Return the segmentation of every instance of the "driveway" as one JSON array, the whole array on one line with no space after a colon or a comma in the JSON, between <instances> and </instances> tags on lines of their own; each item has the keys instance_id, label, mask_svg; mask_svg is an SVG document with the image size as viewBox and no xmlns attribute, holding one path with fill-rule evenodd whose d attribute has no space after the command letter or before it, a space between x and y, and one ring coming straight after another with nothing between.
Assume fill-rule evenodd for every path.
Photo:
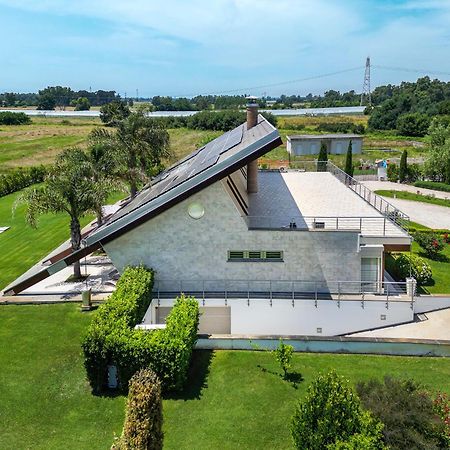
<instances>
[{"instance_id":1,"label":"driveway","mask_svg":"<svg viewBox=\"0 0 450 450\"><path fill-rule=\"evenodd\" d=\"M433 195L438 198L446 199L450 199L450 192L444 192L435 190L420 188L410 185L390 182L388 181L362 181L361 183L365 185L369 189L373 191L378 190L390 190L405 191L413 193L419 193L423 195Z\"/></svg>"},{"instance_id":2,"label":"driveway","mask_svg":"<svg viewBox=\"0 0 450 450\"><path fill-rule=\"evenodd\" d=\"M450 208L431 204L414 201L382 197L384 198L395 207L409 216L410 220L421 224L431 228L440 229L450 229Z\"/></svg>"}]
</instances>

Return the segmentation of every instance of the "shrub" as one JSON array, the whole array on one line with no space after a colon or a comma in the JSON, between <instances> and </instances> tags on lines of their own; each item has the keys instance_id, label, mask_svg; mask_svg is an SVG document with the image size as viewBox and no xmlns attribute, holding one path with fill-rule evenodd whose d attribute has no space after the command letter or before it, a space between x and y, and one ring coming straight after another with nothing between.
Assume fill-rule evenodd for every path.
<instances>
[{"instance_id":1,"label":"shrub","mask_svg":"<svg viewBox=\"0 0 450 450\"><path fill-rule=\"evenodd\" d=\"M103 123L107 126L117 126L119 122L127 118L131 113L131 112L128 106L125 102L119 100L115 100L111 102L103 105L100 109L100 118Z\"/></svg>"},{"instance_id":2,"label":"shrub","mask_svg":"<svg viewBox=\"0 0 450 450\"><path fill-rule=\"evenodd\" d=\"M426 181L415 181L414 186L421 188L432 189L446 192L450 192L450 184L440 182Z\"/></svg>"},{"instance_id":3,"label":"shrub","mask_svg":"<svg viewBox=\"0 0 450 450\"><path fill-rule=\"evenodd\" d=\"M387 171L387 176L389 181L393 182L397 182L399 179L399 171L398 166L394 163L390 163L392 164L388 164Z\"/></svg>"},{"instance_id":4,"label":"shrub","mask_svg":"<svg viewBox=\"0 0 450 450\"><path fill-rule=\"evenodd\" d=\"M434 233L428 233L418 232L414 234L414 239L422 249L426 252L427 256L431 258L431 259L435 259L440 252L444 249L444 241L438 234Z\"/></svg>"},{"instance_id":5,"label":"shrub","mask_svg":"<svg viewBox=\"0 0 450 450\"><path fill-rule=\"evenodd\" d=\"M0 197L16 192L24 188L43 181L49 170L44 166L36 166L25 169L16 169L0 176Z\"/></svg>"},{"instance_id":6,"label":"shrub","mask_svg":"<svg viewBox=\"0 0 450 450\"><path fill-rule=\"evenodd\" d=\"M450 448L450 398L444 393L438 393L436 397L433 402L434 411L439 417L441 421L442 425L442 429L440 435L441 444L443 448Z\"/></svg>"},{"instance_id":7,"label":"shrub","mask_svg":"<svg viewBox=\"0 0 450 450\"><path fill-rule=\"evenodd\" d=\"M166 320L166 328L149 332L133 328L141 320L150 304L153 282L153 271L142 267L128 267L118 281L116 290L105 304L100 307L89 327L82 345L85 358L85 366L90 383L94 392L99 392L107 385L107 366L114 363L117 368L119 388L126 391L128 382L135 372L143 368L150 367L156 372L165 390L178 390L182 388L186 378L192 352L196 342L198 322L198 304L194 299L182 297L177 300Z\"/></svg>"},{"instance_id":8,"label":"shrub","mask_svg":"<svg viewBox=\"0 0 450 450\"><path fill-rule=\"evenodd\" d=\"M396 123L397 130L401 135L408 136L419 137L424 136L427 134L431 121L430 117L426 114L416 113L407 113L399 116Z\"/></svg>"},{"instance_id":9,"label":"shrub","mask_svg":"<svg viewBox=\"0 0 450 450\"><path fill-rule=\"evenodd\" d=\"M162 424L163 420L162 411L161 384L156 374L149 369L142 369L133 375L130 381L125 420L123 431L121 438L113 444L113 449L120 450L148 449L157 450L162 449L163 445L163 439Z\"/></svg>"},{"instance_id":10,"label":"shrub","mask_svg":"<svg viewBox=\"0 0 450 450\"><path fill-rule=\"evenodd\" d=\"M22 112L16 112L2 111L4 112L0 112L0 125L20 125L29 124L31 123L31 119L29 116Z\"/></svg>"},{"instance_id":11,"label":"shrub","mask_svg":"<svg viewBox=\"0 0 450 450\"><path fill-rule=\"evenodd\" d=\"M359 398L344 379L332 371L325 375L321 374L309 387L305 400L297 406L291 425L291 431L294 442L294 446L298 449L307 449L316 450L329 448L352 448L350 447L339 447L338 444L349 441L355 435L363 435L377 443L373 448L383 448L380 442L382 426L379 422L373 419L369 413L362 410Z\"/></svg>"},{"instance_id":12,"label":"shrub","mask_svg":"<svg viewBox=\"0 0 450 450\"><path fill-rule=\"evenodd\" d=\"M402 380L389 377L385 377L383 381L375 379L357 384L357 391L365 408L371 411L376 418L384 423L383 436L384 443L391 448L398 449L440 449L439 437L443 426L438 423L438 418L433 409L433 401L418 383L412 380Z\"/></svg>"},{"instance_id":13,"label":"shrub","mask_svg":"<svg viewBox=\"0 0 450 450\"><path fill-rule=\"evenodd\" d=\"M325 143L321 143L320 151L319 151L317 163L317 172L325 172L327 169L327 165L328 157L327 148Z\"/></svg>"},{"instance_id":14,"label":"shrub","mask_svg":"<svg viewBox=\"0 0 450 450\"><path fill-rule=\"evenodd\" d=\"M402 253L397 255L393 255L394 259L393 275L398 279L403 280L410 276L414 277L419 285L426 285L432 280L432 271L430 265L422 258L414 254L410 255L405 253Z\"/></svg>"},{"instance_id":15,"label":"shrub","mask_svg":"<svg viewBox=\"0 0 450 450\"><path fill-rule=\"evenodd\" d=\"M287 378L288 372L291 367L291 361L293 353L293 346L285 344L281 338L279 344L277 348L274 352L276 361L278 362L283 372L283 378L285 379Z\"/></svg>"},{"instance_id":16,"label":"shrub","mask_svg":"<svg viewBox=\"0 0 450 450\"><path fill-rule=\"evenodd\" d=\"M405 149L402 153L400 161L399 172L399 179L400 183L404 183L407 179L408 172L407 153Z\"/></svg>"}]
</instances>

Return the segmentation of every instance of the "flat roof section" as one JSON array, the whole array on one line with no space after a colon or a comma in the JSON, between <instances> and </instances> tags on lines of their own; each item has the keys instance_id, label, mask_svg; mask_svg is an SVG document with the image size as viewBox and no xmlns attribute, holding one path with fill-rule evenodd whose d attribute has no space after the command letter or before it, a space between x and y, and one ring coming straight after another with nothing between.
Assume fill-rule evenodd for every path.
<instances>
[{"instance_id":1,"label":"flat roof section","mask_svg":"<svg viewBox=\"0 0 450 450\"><path fill-rule=\"evenodd\" d=\"M361 235L370 236L395 236L408 237L407 233L387 220L385 225L383 215L340 181L329 172L310 172L290 171L286 172L266 171L259 171L259 192L250 196L249 215L252 219L254 224L258 222L257 217L263 222L273 224L267 228L276 228L283 227L294 221L299 229L314 229L314 217L319 222L325 222L325 229L358 229L362 223ZM338 217L338 227L334 224Z\"/></svg>"},{"instance_id":2,"label":"flat roof section","mask_svg":"<svg viewBox=\"0 0 450 450\"><path fill-rule=\"evenodd\" d=\"M286 136L288 140L322 139L362 139L364 135L353 134L349 134L341 133L339 134L326 134L314 135L310 134L296 135L290 135Z\"/></svg>"}]
</instances>

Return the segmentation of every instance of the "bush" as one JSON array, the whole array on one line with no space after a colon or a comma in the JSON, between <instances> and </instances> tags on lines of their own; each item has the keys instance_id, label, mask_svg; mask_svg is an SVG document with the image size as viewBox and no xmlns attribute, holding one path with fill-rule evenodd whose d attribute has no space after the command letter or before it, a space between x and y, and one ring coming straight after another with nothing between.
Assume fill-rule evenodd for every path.
<instances>
[{"instance_id":1,"label":"bush","mask_svg":"<svg viewBox=\"0 0 450 450\"><path fill-rule=\"evenodd\" d=\"M414 186L421 188L439 190L439 191L450 192L450 184L440 182L426 181L415 181Z\"/></svg>"},{"instance_id":2,"label":"bush","mask_svg":"<svg viewBox=\"0 0 450 450\"><path fill-rule=\"evenodd\" d=\"M316 450L330 448L353 448L338 446L352 439L353 435L361 435L373 440L375 448L383 448L380 442L381 436L382 424L372 418L370 414L362 410L359 399L343 378L332 371L325 375L319 375L309 388L304 401L297 406L292 422L291 429L294 445L298 449L309 449Z\"/></svg>"},{"instance_id":3,"label":"bush","mask_svg":"<svg viewBox=\"0 0 450 450\"><path fill-rule=\"evenodd\" d=\"M387 176L389 181L393 182L397 182L399 179L399 170L398 166L394 163L390 163L392 164L388 164L387 171Z\"/></svg>"},{"instance_id":4,"label":"bush","mask_svg":"<svg viewBox=\"0 0 450 450\"><path fill-rule=\"evenodd\" d=\"M420 385L412 380L401 380L385 376L384 381L374 379L367 382L358 383L357 391L365 408L371 411L376 418L384 423L383 436L384 443L390 448L397 449L431 449L446 448L440 446L440 436L443 428L434 410L433 401Z\"/></svg>"},{"instance_id":5,"label":"bush","mask_svg":"<svg viewBox=\"0 0 450 450\"><path fill-rule=\"evenodd\" d=\"M182 388L186 378L191 356L197 338L198 316L198 304L194 299L182 297L177 300L166 320L166 328L149 332L134 328L142 319L150 304L153 282L153 271L142 267L128 267L118 281L116 290L105 304L100 307L89 327L82 345L85 358L85 366L90 383L94 392L100 392L107 384L107 368L111 363L117 366L119 389L126 390L128 382L136 371L149 367L155 371L162 383L163 390L178 390Z\"/></svg>"},{"instance_id":6,"label":"bush","mask_svg":"<svg viewBox=\"0 0 450 450\"><path fill-rule=\"evenodd\" d=\"M392 255L394 259L393 266L390 270L394 272L392 274L396 279L403 280L410 276L414 277L419 285L427 285L432 279L432 271L430 265L422 258L413 254L411 255L404 253L396 255Z\"/></svg>"},{"instance_id":7,"label":"bush","mask_svg":"<svg viewBox=\"0 0 450 450\"><path fill-rule=\"evenodd\" d=\"M293 346L285 344L282 339L280 339L278 348L274 352L276 361L278 362L283 372L283 379L287 379L289 369L291 368L291 362L293 351Z\"/></svg>"},{"instance_id":8,"label":"bush","mask_svg":"<svg viewBox=\"0 0 450 450\"><path fill-rule=\"evenodd\" d=\"M0 125L20 125L29 124L32 122L30 117L24 113L22 112L16 112L2 111L4 112L0 112Z\"/></svg>"},{"instance_id":9,"label":"bush","mask_svg":"<svg viewBox=\"0 0 450 450\"><path fill-rule=\"evenodd\" d=\"M11 171L6 174L0 175L0 197L16 192L24 188L34 184L43 182L49 170L44 166L36 166L25 169L18 169Z\"/></svg>"},{"instance_id":10,"label":"bush","mask_svg":"<svg viewBox=\"0 0 450 450\"><path fill-rule=\"evenodd\" d=\"M421 137L426 135L431 122L429 115L418 113L407 113L399 116L396 123L397 131L402 135L406 136Z\"/></svg>"},{"instance_id":11,"label":"bush","mask_svg":"<svg viewBox=\"0 0 450 450\"><path fill-rule=\"evenodd\" d=\"M444 393L438 393L436 397L433 402L434 411L439 417L441 421L442 425L442 431L440 434L440 439L442 442L442 448L450 448L450 398Z\"/></svg>"},{"instance_id":12,"label":"bush","mask_svg":"<svg viewBox=\"0 0 450 450\"><path fill-rule=\"evenodd\" d=\"M132 376L129 385L129 391L126 409L126 416L122 435L120 439L114 443L113 449L120 450L145 450L147 449L158 450L163 448L163 439L162 424L163 420L162 409L161 384L156 374L149 369L142 369Z\"/></svg>"},{"instance_id":13,"label":"bush","mask_svg":"<svg viewBox=\"0 0 450 450\"><path fill-rule=\"evenodd\" d=\"M103 123L107 126L117 126L119 122L127 118L131 113L131 112L128 106L125 102L119 100L115 100L102 106L100 109L100 118Z\"/></svg>"},{"instance_id":14,"label":"bush","mask_svg":"<svg viewBox=\"0 0 450 450\"><path fill-rule=\"evenodd\" d=\"M414 239L422 249L426 252L427 256L431 258L431 259L435 259L440 252L444 249L444 241L438 234L434 233L426 233L418 232L414 234Z\"/></svg>"}]
</instances>

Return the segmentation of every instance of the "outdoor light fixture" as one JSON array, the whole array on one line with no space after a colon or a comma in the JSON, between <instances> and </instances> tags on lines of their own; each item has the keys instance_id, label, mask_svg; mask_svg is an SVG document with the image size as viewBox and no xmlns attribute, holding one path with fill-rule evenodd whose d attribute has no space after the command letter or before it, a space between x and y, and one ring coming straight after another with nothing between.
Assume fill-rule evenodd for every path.
<instances>
[{"instance_id":1,"label":"outdoor light fixture","mask_svg":"<svg viewBox=\"0 0 450 450\"><path fill-rule=\"evenodd\" d=\"M190 217L197 220L203 217L205 212L204 207L199 203L197 202L193 202L195 203L191 203L188 207L188 213Z\"/></svg>"}]
</instances>

